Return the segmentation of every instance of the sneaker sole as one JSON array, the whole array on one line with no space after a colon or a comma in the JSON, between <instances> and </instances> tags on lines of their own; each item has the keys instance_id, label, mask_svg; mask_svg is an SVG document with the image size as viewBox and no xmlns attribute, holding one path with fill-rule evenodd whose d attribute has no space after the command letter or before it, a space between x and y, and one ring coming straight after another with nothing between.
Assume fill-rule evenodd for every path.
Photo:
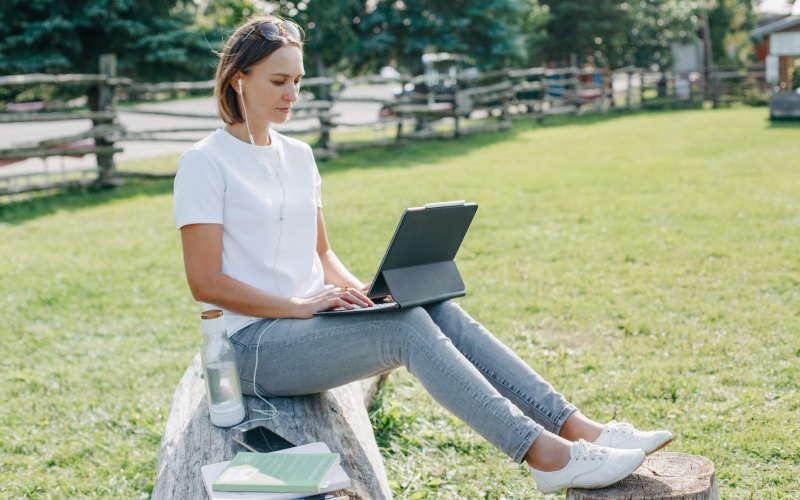
<instances>
[{"instance_id":1,"label":"sneaker sole","mask_svg":"<svg viewBox=\"0 0 800 500\"><path fill-rule=\"evenodd\" d=\"M674 438L672 439L670 439L664 443L654 450L648 453L646 453L646 456L648 456L666 447L673 442Z\"/></svg>"},{"instance_id":2,"label":"sneaker sole","mask_svg":"<svg viewBox=\"0 0 800 500\"><path fill-rule=\"evenodd\" d=\"M569 485L560 489L544 490L536 485L542 494L556 494L569 488L590 489L600 489L618 482L632 474L644 462L645 458L644 456L640 462L626 473L622 472L603 482L592 485L584 485L580 486L574 485Z\"/></svg>"}]
</instances>

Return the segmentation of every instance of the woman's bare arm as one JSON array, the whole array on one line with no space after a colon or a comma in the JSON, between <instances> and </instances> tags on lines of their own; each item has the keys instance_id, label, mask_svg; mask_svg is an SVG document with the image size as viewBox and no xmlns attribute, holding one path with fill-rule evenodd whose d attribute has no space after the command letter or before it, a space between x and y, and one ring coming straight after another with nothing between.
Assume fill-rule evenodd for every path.
<instances>
[{"instance_id":1,"label":"woman's bare arm","mask_svg":"<svg viewBox=\"0 0 800 500\"><path fill-rule=\"evenodd\" d=\"M310 318L314 312L337 307L353 307L335 292L329 292L310 299L299 299L265 292L241 282L221 272L222 244L222 224L193 224L181 227L181 233L186 274L190 289L195 300L216 305L229 311L249 316L265 318ZM352 296L348 293L345 299L363 305L363 300Z\"/></svg>"},{"instance_id":2,"label":"woman's bare arm","mask_svg":"<svg viewBox=\"0 0 800 500\"><path fill-rule=\"evenodd\" d=\"M222 246L222 224L193 224L181 227L181 233L186 274L190 289L195 300L216 305L230 311L249 316L269 318L294 317L292 313L296 305L291 298L265 292L250 286L226 275L221 272Z\"/></svg>"}]
</instances>

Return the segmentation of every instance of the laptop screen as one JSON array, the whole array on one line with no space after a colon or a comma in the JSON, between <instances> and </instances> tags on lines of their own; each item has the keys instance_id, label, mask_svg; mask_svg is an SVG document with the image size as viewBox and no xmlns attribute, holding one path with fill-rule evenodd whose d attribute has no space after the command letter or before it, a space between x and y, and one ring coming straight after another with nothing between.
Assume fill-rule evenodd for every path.
<instances>
[{"instance_id":1,"label":"laptop screen","mask_svg":"<svg viewBox=\"0 0 800 500\"><path fill-rule=\"evenodd\" d=\"M446 261L454 259L478 208L477 204L467 204L459 206L438 208L410 209L405 212L384 259L381 270L389 270Z\"/></svg>"}]
</instances>

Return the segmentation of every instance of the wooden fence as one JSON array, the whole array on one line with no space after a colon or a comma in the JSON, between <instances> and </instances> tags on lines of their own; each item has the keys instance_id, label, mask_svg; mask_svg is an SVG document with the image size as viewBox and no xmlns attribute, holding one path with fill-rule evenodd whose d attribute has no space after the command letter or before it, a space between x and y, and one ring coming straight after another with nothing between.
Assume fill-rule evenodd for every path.
<instances>
[{"instance_id":1,"label":"wooden fence","mask_svg":"<svg viewBox=\"0 0 800 500\"><path fill-rule=\"evenodd\" d=\"M311 119L312 126L284 133L316 140L315 157L321 159L336 157L338 151L377 146L389 147L417 140L441 139L509 128L513 120L527 117L541 120L550 115L567 113L602 112L618 109L694 106L710 101L714 106L728 102L752 100L755 94L769 92L762 67L746 68L713 68L707 75L659 73L632 67L610 70L571 67L552 69L539 67L523 69L506 69L488 72L389 77L373 75L350 78L310 78L303 81L303 98L293 105L293 119ZM86 85L90 112L0 113L0 124L91 119L91 129L57 138L0 149L0 196L12 201L25 193L65 188L116 185L126 177L169 177L175 174L152 174L116 171L113 154L123 150L115 144L121 141L197 141L175 137L175 133L212 131L217 126L202 126L129 132L119 123L117 101L143 95L178 93L188 91L212 91L215 82L143 83L116 77L116 58L112 53L100 57L100 75L47 75L35 74L0 77L0 87L37 84ZM96 154L97 167L70 172L61 169L60 175L44 172L30 172L2 176L2 165L30 158L61 157ZM382 104L382 114L369 123L347 123L337 120L334 105L346 102L368 102ZM347 97L345 90L356 85L388 83L414 87L414 92L404 92L391 99ZM354 128L379 132L382 137L360 142L334 141L331 133ZM206 119L218 119L215 115L146 110L126 107L124 112L160 116Z\"/></svg>"}]
</instances>

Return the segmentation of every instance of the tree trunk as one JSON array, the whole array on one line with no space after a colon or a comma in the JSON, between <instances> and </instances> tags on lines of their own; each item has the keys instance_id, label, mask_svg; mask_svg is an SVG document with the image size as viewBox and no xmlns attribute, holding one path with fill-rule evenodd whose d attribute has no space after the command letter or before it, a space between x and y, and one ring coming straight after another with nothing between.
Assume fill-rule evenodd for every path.
<instances>
[{"instance_id":1,"label":"tree trunk","mask_svg":"<svg viewBox=\"0 0 800 500\"><path fill-rule=\"evenodd\" d=\"M247 423L247 428L263 425L298 445L320 442L326 442L332 451L341 454L341 465L352 481L352 486L346 491L351 500L392 500L392 494L366 409L388 376L384 375L342 386L324 393L304 396L273 398L269 400L281 414L276 419ZM233 442L232 437L237 431L215 427L210 421L199 354L194 359L179 383L174 396L161 442L156 478L152 498L156 500L202 499L207 498L200 471L201 466L230 460L244 448ZM246 420L262 418L255 410L267 410L266 405L256 397L244 396L247 413Z\"/></svg>"},{"instance_id":2,"label":"tree trunk","mask_svg":"<svg viewBox=\"0 0 800 500\"><path fill-rule=\"evenodd\" d=\"M613 499L638 500L720 500L715 475L714 463L703 457L679 453L669 453L661 452L650 455L640 467L631 475L619 482L605 488L593 490L572 488L567 490L566 500L609 500Z\"/></svg>"}]
</instances>

